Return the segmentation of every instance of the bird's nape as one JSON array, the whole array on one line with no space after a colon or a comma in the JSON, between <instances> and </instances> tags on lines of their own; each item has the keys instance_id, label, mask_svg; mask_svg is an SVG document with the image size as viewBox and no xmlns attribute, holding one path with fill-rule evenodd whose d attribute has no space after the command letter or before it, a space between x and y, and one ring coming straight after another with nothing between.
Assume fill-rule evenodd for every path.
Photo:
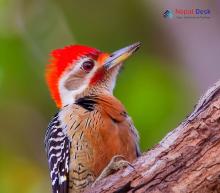
<instances>
[{"instance_id":1,"label":"bird's nape","mask_svg":"<svg viewBox=\"0 0 220 193\"><path fill-rule=\"evenodd\" d=\"M49 88L52 98L55 102L58 108L61 108L62 104L62 102L59 89L59 82L61 78L61 77L67 69L71 68L75 64L78 59L84 56L87 56L95 60L101 52L98 50L94 48L82 45L70 45L60 49L53 50L50 55L51 55L50 62L47 66L45 75L47 84Z\"/></svg>"}]
</instances>

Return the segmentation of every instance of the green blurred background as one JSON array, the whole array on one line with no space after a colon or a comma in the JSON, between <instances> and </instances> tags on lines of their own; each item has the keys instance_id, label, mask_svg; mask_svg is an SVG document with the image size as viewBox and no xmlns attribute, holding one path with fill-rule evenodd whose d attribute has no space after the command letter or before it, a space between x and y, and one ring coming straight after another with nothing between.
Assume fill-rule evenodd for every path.
<instances>
[{"instance_id":1,"label":"green blurred background","mask_svg":"<svg viewBox=\"0 0 220 193\"><path fill-rule=\"evenodd\" d=\"M131 58L127 61L124 69L119 77L115 91L115 95L123 102L132 117L141 137L141 147L144 152L163 138L166 133L177 126L192 109L200 94L220 77L219 53L220 47L220 17L217 11L220 5L218 1L206 1L142 0L113 0L109 1L93 0L83 0L79 1L73 0L0 0L0 126L1 131L0 140L0 193L50 193L50 181L43 141L47 125L57 110L49 95L44 78L44 72L45 66L48 62L48 55L51 50L69 44L84 44L99 48L101 50L110 52L140 40L144 46ZM185 8L195 8L198 7L211 9L211 19L166 19L161 16L166 9Z\"/></svg>"}]
</instances>

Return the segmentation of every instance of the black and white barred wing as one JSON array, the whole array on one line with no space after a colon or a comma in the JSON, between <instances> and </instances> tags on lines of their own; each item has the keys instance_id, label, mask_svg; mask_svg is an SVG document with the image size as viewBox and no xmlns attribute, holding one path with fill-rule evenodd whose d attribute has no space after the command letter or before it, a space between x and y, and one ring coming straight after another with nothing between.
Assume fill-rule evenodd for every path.
<instances>
[{"instance_id":1,"label":"black and white barred wing","mask_svg":"<svg viewBox=\"0 0 220 193\"><path fill-rule=\"evenodd\" d=\"M49 124L45 138L45 143L48 160L49 163L50 175L52 182L52 189L53 193L68 193L68 175L70 151L70 142L66 135L64 134L59 120L58 119L58 113Z\"/></svg>"}]
</instances>

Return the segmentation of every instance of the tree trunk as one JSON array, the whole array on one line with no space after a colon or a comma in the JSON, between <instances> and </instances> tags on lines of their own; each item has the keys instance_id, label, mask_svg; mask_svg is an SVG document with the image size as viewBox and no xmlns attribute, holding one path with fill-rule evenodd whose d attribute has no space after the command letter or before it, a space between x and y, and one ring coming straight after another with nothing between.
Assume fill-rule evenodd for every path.
<instances>
[{"instance_id":1,"label":"tree trunk","mask_svg":"<svg viewBox=\"0 0 220 193\"><path fill-rule=\"evenodd\" d=\"M210 88L200 100L191 115L186 118L178 127L169 133L167 135L161 142L149 151L145 153L132 164L133 168L130 166L98 182L95 186L86 190L87 193L110 192L115 192L119 193L123 192L152 193L201 193L220 192L220 81Z\"/></svg>"}]
</instances>

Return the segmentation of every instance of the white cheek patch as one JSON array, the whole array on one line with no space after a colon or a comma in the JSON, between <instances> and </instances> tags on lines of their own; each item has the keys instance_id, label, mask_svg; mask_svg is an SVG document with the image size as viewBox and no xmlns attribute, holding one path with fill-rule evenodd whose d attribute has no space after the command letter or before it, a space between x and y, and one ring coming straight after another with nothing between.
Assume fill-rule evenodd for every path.
<instances>
[{"instance_id":1,"label":"white cheek patch","mask_svg":"<svg viewBox=\"0 0 220 193\"><path fill-rule=\"evenodd\" d=\"M94 74L97 69L97 66L95 65L91 72L85 75L84 81L82 81L82 83L77 89L71 90L67 89L65 86L65 84L69 77L74 75L74 73L76 73L80 70L82 63L88 60L88 58L82 58L81 60L74 65L73 69L71 69L62 75L62 77L59 82L58 85L60 95L62 103L62 107L63 106L70 104L73 104L75 101L76 96L83 92L88 86L91 78Z\"/></svg>"}]
</instances>

